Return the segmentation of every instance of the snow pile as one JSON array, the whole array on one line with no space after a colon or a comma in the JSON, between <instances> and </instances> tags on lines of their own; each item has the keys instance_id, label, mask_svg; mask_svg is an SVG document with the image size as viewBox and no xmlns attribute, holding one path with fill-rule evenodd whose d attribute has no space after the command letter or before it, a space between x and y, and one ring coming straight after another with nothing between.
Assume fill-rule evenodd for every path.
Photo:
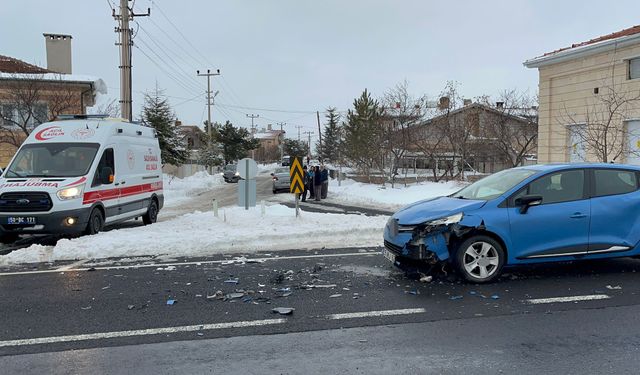
<instances>
[{"instance_id":1,"label":"snow pile","mask_svg":"<svg viewBox=\"0 0 640 375\"><path fill-rule=\"evenodd\" d=\"M258 164L258 172L261 173L273 172L275 169L281 166L281 163L273 163L269 164Z\"/></svg>"},{"instance_id":2,"label":"snow pile","mask_svg":"<svg viewBox=\"0 0 640 375\"><path fill-rule=\"evenodd\" d=\"M168 174L164 174L163 189L165 200L165 206L169 207L185 201L191 197L205 190L209 190L214 187L225 184L222 174L209 175L205 170L188 177L181 179Z\"/></svg>"},{"instance_id":3,"label":"snow pile","mask_svg":"<svg viewBox=\"0 0 640 375\"><path fill-rule=\"evenodd\" d=\"M417 201L451 194L463 188L467 184L455 181L445 182L426 182L410 185L405 188L403 184L397 184L393 189L389 183L384 188L380 185L360 183L352 180L347 179L342 181L340 187L337 180L329 180L328 201L350 205L361 205L374 206L395 209Z\"/></svg>"},{"instance_id":4,"label":"snow pile","mask_svg":"<svg viewBox=\"0 0 640 375\"><path fill-rule=\"evenodd\" d=\"M246 211L240 207L221 209L217 218L210 212L194 212L169 221L156 223L152 225L130 228L72 239L62 239L54 246L34 245L0 257L0 265L62 260L141 256L158 254L170 257L191 256L204 256L221 253L248 252L263 250L273 251L291 249L342 248L347 244L351 247L379 246L382 242L382 231L389 217L302 212L300 217L295 218L295 210L281 205L266 206L265 216L261 216L261 207L256 207Z\"/></svg>"}]
</instances>

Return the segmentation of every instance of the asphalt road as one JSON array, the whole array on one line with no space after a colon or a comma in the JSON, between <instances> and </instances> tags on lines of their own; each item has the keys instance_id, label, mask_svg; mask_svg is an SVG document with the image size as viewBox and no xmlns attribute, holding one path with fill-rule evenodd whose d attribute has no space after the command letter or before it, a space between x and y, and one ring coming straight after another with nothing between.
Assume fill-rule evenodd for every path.
<instances>
[{"instance_id":1,"label":"asphalt road","mask_svg":"<svg viewBox=\"0 0 640 375\"><path fill-rule=\"evenodd\" d=\"M246 254L253 262L231 256L196 259L178 259L168 264L156 264L153 259L111 260L71 264L40 265L0 270L0 315L3 319L0 335L0 367L7 373L310 373L606 373L637 372L640 329L636 323L640 314L639 260L628 259L546 265L510 270L497 283L480 286L464 284L443 273L430 283L410 280L393 269L375 249L329 249L314 251L290 251L271 254ZM296 309L290 316L271 312L277 306Z\"/></svg>"}]
</instances>

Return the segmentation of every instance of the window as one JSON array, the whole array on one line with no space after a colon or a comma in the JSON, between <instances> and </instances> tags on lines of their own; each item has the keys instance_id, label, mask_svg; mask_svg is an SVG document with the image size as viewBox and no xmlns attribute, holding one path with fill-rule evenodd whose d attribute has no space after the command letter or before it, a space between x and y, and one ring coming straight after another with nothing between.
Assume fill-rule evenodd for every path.
<instances>
[{"instance_id":1,"label":"window","mask_svg":"<svg viewBox=\"0 0 640 375\"><path fill-rule=\"evenodd\" d=\"M528 188L528 195L539 195L543 197L542 204L546 204L563 202L584 199L584 170L569 170L548 175L532 182Z\"/></svg>"},{"instance_id":2,"label":"window","mask_svg":"<svg viewBox=\"0 0 640 375\"><path fill-rule=\"evenodd\" d=\"M595 189L594 196L601 196L623 194L637 190L638 183L636 173L632 171L609 169L598 169L594 171L595 183Z\"/></svg>"},{"instance_id":3,"label":"window","mask_svg":"<svg viewBox=\"0 0 640 375\"><path fill-rule=\"evenodd\" d=\"M536 172L532 170L522 169L508 169L486 177L468 186L452 195L455 198L459 198L477 200L488 200L496 198L508 191L527 178Z\"/></svg>"},{"instance_id":4,"label":"window","mask_svg":"<svg viewBox=\"0 0 640 375\"><path fill-rule=\"evenodd\" d=\"M630 59L629 62L629 79L636 79L640 78L640 57L638 58Z\"/></svg>"},{"instance_id":5,"label":"window","mask_svg":"<svg viewBox=\"0 0 640 375\"><path fill-rule=\"evenodd\" d=\"M102 176L103 173L105 173L104 168L111 168L111 173L115 175L115 171L114 154L113 148L109 148L104 151L99 163L92 183L92 187L94 186L103 185L102 178L108 176Z\"/></svg>"},{"instance_id":6,"label":"window","mask_svg":"<svg viewBox=\"0 0 640 375\"><path fill-rule=\"evenodd\" d=\"M38 144L27 144L20 148L14 160L7 170L6 175L8 177L78 177L86 174L91 166L98 149L100 145L91 143L40 143Z\"/></svg>"}]
</instances>

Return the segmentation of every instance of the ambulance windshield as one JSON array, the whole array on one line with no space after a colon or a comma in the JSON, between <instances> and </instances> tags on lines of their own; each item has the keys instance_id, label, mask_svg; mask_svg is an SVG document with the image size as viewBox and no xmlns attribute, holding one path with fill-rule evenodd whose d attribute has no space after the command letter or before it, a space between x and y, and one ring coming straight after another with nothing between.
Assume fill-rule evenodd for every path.
<instances>
[{"instance_id":1,"label":"ambulance windshield","mask_svg":"<svg viewBox=\"0 0 640 375\"><path fill-rule=\"evenodd\" d=\"M37 144L29 144L25 145L21 148L11 164L5 174L5 178L64 177L75 177L82 176L87 174L99 147L99 144L91 143L41 143Z\"/></svg>"}]
</instances>

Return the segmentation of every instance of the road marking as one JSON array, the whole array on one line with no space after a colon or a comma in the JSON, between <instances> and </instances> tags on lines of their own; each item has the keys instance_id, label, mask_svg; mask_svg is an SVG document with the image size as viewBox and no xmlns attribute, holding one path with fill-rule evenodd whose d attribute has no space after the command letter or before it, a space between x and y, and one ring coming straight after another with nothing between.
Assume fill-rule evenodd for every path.
<instances>
[{"instance_id":1,"label":"road marking","mask_svg":"<svg viewBox=\"0 0 640 375\"><path fill-rule=\"evenodd\" d=\"M206 265L207 264L219 264L226 263L234 259L226 259L224 260L198 261L167 263L154 263L127 265L92 267L98 270L135 269L140 268L175 266ZM353 253L325 254L293 256L270 257L256 258L248 258L245 262L258 262L280 260L307 259L353 256L367 256L379 254L379 251L372 251ZM34 274L40 274L66 272L83 272L89 268L71 268L61 269L68 266L64 266L58 269L53 269L29 271L23 271L0 273L0 276L10 276Z\"/></svg>"},{"instance_id":2,"label":"road marking","mask_svg":"<svg viewBox=\"0 0 640 375\"><path fill-rule=\"evenodd\" d=\"M12 340L6 341L0 341L0 347L26 346L33 345L94 340L140 336L200 331L222 329L262 326L280 324L286 323L286 319L269 319L265 320L245 321L234 322L196 325L159 328L137 330L121 331L98 333L74 335Z\"/></svg>"},{"instance_id":3,"label":"road marking","mask_svg":"<svg viewBox=\"0 0 640 375\"><path fill-rule=\"evenodd\" d=\"M565 297L545 298L537 299L529 299L524 301L530 304L541 304L556 303L573 302L586 301L608 299L612 297L604 294L597 294L595 295L569 296Z\"/></svg>"},{"instance_id":4,"label":"road marking","mask_svg":"<svg viewBox=\"0 0 640 375\"><path fill-rule=\"evenodd\" d=\"M329 319L335 320L342 319L351 319L356 318L375 317L390 316L401 315L407 315L412 314L425 313L427 309L421 308L415 308L411 309L402 309L392 310L374 311L351 313L332 314L325 316Z\"/></svg>"},{"instance_id":5,"label":"road marking","mask_svg":"<svg viewBox=\"0 0 640 375\"><path fill-rule=\"evenodd\" d=\"M64 271L77 268L77 267L86 263L90 261L92 259L84 259L86 260L81 260L61 267L55 270L58 271Z\"/></svg>"}]
</instances>

